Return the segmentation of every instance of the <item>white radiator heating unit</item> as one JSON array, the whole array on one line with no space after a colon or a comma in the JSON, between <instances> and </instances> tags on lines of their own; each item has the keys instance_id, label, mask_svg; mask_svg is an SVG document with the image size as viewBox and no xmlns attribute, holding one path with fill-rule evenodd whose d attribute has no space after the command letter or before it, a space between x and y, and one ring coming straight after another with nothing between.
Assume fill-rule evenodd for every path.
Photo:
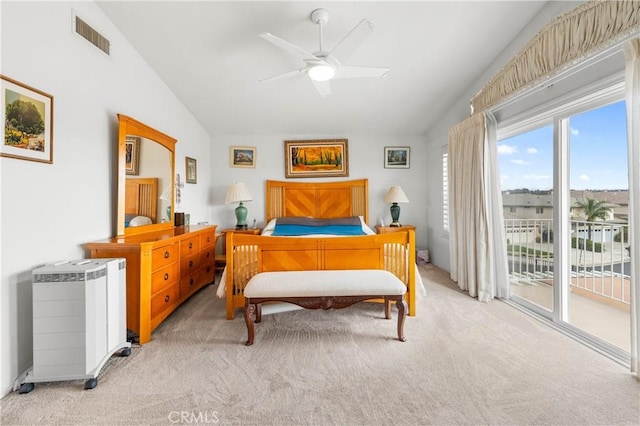
<instances>
[{"instance_id":1,"label":"white radiator heating unit","mask_svg":"<svg viewBox=\"0 0 640 426\"><path fill-rule=\"evenodd\" d=\"M27 393L34 389L34 383L68 380L85 380L84 389L91 389L97 386L97 378L102 368L112 355L119 351L123 357L131 354L131 345L127 340L126 315L126 259L85 259L60 262L46 265L32 271L33 301L33 367L20 382L19 393Z\"/></svg>"}]
</instances>

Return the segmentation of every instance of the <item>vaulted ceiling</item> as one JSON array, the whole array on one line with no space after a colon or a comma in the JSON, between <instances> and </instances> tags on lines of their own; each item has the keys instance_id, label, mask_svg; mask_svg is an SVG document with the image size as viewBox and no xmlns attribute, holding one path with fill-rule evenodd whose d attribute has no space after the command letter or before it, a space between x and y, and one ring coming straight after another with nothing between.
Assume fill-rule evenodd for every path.
<instances>
[{"instance_id":1,"label":"vaulted ceiling","mask_svg":"<svg viewBox=\"0 0 640 426\"><path fill-rule=\"evenodd\" d=\"M506 1L417 1L403 2L327 1L233 2L209 1L154 1L126 2L106 1L98 3L106 14L177 96L212 135L237 134L298 134L302 135L365 134L408 135L423 134L478 77L543 6L546 2ZM292 78L265 82L259 80L304 66L299 59L259 37L258 33L269 32L310 52L318 51L319 29L310 19L311 11L321 7L329 11L330 17L323 30L324 47L330 49L365 17L376 25L374 31L344 63L351 65L390 67L390 72L383 79L344 79L331 81L332 94L320 97L307 75L301 73Z\"/></svg>"}]
</instances>

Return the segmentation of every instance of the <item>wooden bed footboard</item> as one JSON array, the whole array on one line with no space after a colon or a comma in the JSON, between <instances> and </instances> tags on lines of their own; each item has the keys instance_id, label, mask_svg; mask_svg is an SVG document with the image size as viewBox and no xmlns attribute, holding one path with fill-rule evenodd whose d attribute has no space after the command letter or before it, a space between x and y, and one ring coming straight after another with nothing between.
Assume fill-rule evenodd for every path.
<instances>
[{"instance_id":1,"label":"wooden bed footboard","mask_svg":"<svg viewBox=\"0 0 640 426\"><path fill-rule=\"evenodd\" d=\"M391 272L407 285L406 299L409 306L409 316L415 316L416 298L415 235L413 229L408 231L365 236L313 238L258 236L243 234L227 233L226 238L227 255L226 264L226 295L227 319L234 319L235 308L243 308L245 303L243 290L253 275L260 272L279 271L383 269Z\"/></svg>"}]
</instances>

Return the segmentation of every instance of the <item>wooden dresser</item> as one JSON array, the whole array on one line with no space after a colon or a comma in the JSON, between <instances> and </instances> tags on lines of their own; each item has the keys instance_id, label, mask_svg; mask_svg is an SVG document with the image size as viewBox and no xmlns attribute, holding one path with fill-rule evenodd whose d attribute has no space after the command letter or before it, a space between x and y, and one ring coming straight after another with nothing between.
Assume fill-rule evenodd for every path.
<instances>
[{"instance_id":1,"label":"wooden dresser","mask_svg":"<svg viewBox=\"0 0 640 426\"><path fill-rule=\"evenodd\" d=\"M214 280L215 268L216 225L177 227L160 231L116 237L87 244L91 258L126 258L127 318L127 328L137 333L141 344L150 341L152 331L174 310L198 290Z\"/></svg>"}]
</instances>

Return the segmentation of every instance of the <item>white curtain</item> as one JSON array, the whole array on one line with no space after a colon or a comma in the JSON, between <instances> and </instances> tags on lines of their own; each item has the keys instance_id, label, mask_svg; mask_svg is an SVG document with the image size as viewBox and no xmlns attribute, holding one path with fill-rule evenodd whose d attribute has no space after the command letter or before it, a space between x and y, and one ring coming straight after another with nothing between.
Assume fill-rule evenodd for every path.
<instances>
[{"instance_id":1,"label":"white curtain","mask_svg":"<svg viewBox=\"0 0 640 426\"><path fill-rule=\"evenodd\" d=\"M625 77L626 95L629 174L629 215L631 255L631 288L630 292L631 312L631 371L636 373L640 379L640 231L640 39L634 39L627 42L624 46L626 62L626 73Z\"/></svg>"},{"instance_id":2,"label":"white curtain","mask_svg":"<svg viewBox=\"0 0 640 426\"><path fill-rule=\"evenodd\" d=\"M451 271L451 278L463 290L468 291L469 295L485 302L497 296L508 297L508 274L502 222L502 203L496 163L497 156L496 148L489 143L485 116L481 113L473 116L449 129L448 160L449 184L449 207L450 217L449 228Z\"/></svg>"}]
</instances>

